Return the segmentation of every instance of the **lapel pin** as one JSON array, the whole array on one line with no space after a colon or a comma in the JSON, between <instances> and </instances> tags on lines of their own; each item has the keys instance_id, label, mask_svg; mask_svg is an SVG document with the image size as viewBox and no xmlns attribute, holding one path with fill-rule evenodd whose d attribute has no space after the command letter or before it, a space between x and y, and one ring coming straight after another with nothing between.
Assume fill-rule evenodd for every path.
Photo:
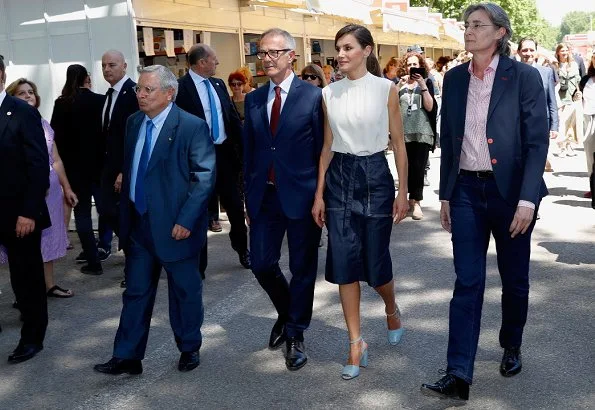
<instances>
[{"instance_id":1,"label":"lapel pin","mask_svg":"<svg viewBox=\"0 0 595 410\"><path fill-rule=\"evenodd\" d=\"M168 141L170 142L174 139L172 137L168 137Z\"/></svg>"},{"instance_id":2,"label":"lapel pin","mask_svg":"<svg viewBox=\"0 0 595 410\"><path fill-rule=\"evenodd\" d=\"M12 115L12 112L8 111L7 113L7 117L8 116Z\"/></svg>"}]
</instances>

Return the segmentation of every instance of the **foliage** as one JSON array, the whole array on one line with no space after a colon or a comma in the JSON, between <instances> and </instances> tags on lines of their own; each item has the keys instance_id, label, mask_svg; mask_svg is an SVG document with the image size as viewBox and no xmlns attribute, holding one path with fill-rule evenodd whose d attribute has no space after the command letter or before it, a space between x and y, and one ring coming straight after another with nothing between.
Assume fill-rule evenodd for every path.
<instances>
[{"instance_id":1,"label":"foliage","mask_svg":"<svg viewBox=\"0 0 595 410\"><path fill-rule=\"evenodd\" d=\"M562 41L563 37L568 34L585 33L591 29L591 27L595 28L595 12L575 11L567 13L563 18L561 25L559 34L557 37L558 42ZM590 26L592 22L593 26Z\"/></svg>"}]
</instances>

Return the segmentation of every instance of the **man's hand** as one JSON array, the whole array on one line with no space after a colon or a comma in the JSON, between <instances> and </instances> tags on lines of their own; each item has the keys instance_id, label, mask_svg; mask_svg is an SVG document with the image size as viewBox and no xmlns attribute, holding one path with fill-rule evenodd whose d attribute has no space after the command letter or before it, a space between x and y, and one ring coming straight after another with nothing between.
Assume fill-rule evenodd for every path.
<instances>
[{"instance_id":1,"label":"man's hand","mask_svg":"<svg viewBox=\"0 0 595 410\"><path fill-rule=\"evenodd\" d=\"M550 139L556 139L558 136L558 131L552 131L554 130L550 131Z\"/></svg>"},{"instance_id":2,"label":"man's hand","mask_svg":"<svg viewBox=\"0 0 595 410\"><path fill-rule=\"evenodd\" d=\"M511 232L511 238L513 238L520 233L525 234L531 223L533 219L534 214L534 210L528 207L524 206L518 206L514 216L513 220L509 229L509 232Z\"/></svg>"},{"instance_id":3,"label":"man's hand","mask_svg":"<svg viewBox=\"0 0 595 410\"><path fill-rule=\"evenodd\" d=\"M122 179L122 173L119 173L114 184L114 191L118 193L122 192L121 191Z\"/></svg>"},{"instance_id":4,"label":"man's hand","mask_svg":"<svg viewBox=\"0 0 595 410\"><path fill-rule=\"evenodd\" d=\"M173 229L172 232L172 237L176 240L180 240L187 239L190 235L191 234L190 230L189 230L182 226L178 224L176 224Z\"/></svg>"},{"instance_id":5,"label":"man's hand","mask_svg":"<svg viewBox=\"0 0 595 410\"><path fill-rule=\"evenodd\" d=\"M19 216L17 220L16 227L15 231L17 238L23 238L33 232L35 228L35 220L31 219L21 216Z\"/></svg>"},{"instance_id":6,"label":"man's hand","mask_svg":"<svg viewBox=\"0 0 595 410\"><path fill-rule=\"evenodd\" d=\"M450 207L449 202L441 202L440 217L441 224L443 228L444 229L448 232L451 233L451 224Z\"/></svg>"}]
</instances>

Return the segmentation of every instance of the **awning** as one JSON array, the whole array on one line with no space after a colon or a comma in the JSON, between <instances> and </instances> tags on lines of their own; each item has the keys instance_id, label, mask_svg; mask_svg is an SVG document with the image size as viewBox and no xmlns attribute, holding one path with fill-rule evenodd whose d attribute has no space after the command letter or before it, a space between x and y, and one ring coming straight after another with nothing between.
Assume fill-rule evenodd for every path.
<instances>
[{"instance_id":1,"label":"awning","mask_svg":"<svg viewBox=\"0 0 595 410\"><path fill-rule=\"evenodd\" d=\"M383 31L388 32L399 32L430 36L436 38L440 38L440 24L434 21L428 19L424 19L410 14L390 9L379 9L372 13L377 18L374 20L378 21L378 17L380 17Z\"/></svg>"},{"instance_id":2,"label":"awning","mask_svg":"<svg viewBox=\"0 0 595 410\"><path fill-rule=\"evenodd\" d=\"M370 8L372 0L343 0L339 1L335 0L279 0L275 1L271 0L244 0L239 4L243 7L267 7L285 10L298 13L316 15L322 15L371 25Z\"/></svg>"}]
</instances>

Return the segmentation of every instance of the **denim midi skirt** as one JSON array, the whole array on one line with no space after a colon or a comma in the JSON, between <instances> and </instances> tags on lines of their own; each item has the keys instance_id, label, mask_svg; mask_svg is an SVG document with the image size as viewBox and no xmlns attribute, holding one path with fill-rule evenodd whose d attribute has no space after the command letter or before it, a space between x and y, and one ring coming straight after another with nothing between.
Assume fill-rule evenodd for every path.
<instances>
[{"instance_id":1,"label":"denim midi skirt","mask_svg":"<svg viewBox=\"0 0 595 410\"><path fill-rule=\"evenodd\" d=\"M327 281L337 284L347 284L363 280L373 287L384 285L392 279L392 265L389 247L392 225L392 208L395 196L394 182L384 152L380 152L367 156L358 156L335 152L325 176L326 185L324 195L326 210L326 223L328 231L328 246L325 277Z\"/></svg>"}]
</instances>

